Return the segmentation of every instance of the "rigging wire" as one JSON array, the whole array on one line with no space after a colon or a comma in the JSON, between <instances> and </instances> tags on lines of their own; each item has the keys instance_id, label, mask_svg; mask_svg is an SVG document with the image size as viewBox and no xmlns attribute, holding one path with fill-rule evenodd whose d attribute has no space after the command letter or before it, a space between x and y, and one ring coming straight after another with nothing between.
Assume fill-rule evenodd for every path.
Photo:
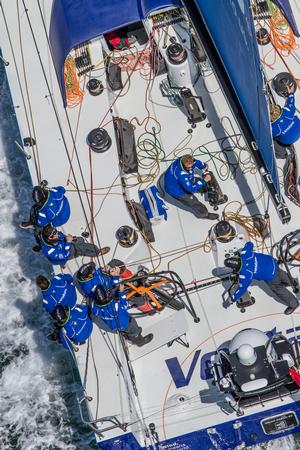
<instances>
[{"instance_id":1,"label":"rigging wire","mask_svg":"<svg viewBox=\"0 0 300 450\"><path fill-rule=\"evenodd\" d=\"M118 174L115 178L105 194L101 194L105 196L104 197L101 202L99 207L95 213L93 213L94 220L97 217L101 210L105 201L110 194L111 196L111 192L110 192L113 187L115 187L115 182L120 176L120 174ZM118 193L118 195L123 195L120 193ZM91 190L91 192L95 189ZM92 181L91 184L92 186Z\"/></svg>"},{"instance_id":2,"label":"rigging wire","mask_svg":"<svg viewBox=\"0 0 300 450\"><path fill-rule=\"evenodd\" d=\"M119 90L118 94L117 94L104 115L101 120L98 126L98 128L104 127L104 123L106 118L111 112L112 108L123 92L125 88L130 82L130 80L134 73L134 69L139 63L139 62L143 55L141 51L138 58L137 58L132 70L130 71L132 72L127 72L128 75L127 78L124 83L122 88ZM111 119L109 122L105 123L105 125L111 121Z\"/></svg>"},{"instance_id":3,"label":"rigging wire","mask_svg":"<svg viewBox=\"0 0 300 450\"><path fill-rule=\"evenodd\" d=\"M242 166L242 173L245 174L249 172L253 174L257 172L257 168L253 162L252 157L247 147L241 144L242 134L234 132L233 125L229 117L223 115L222 122L227 120L232 130L230 134L226 129L223 122L223 128L225 133L224 137L215 139L190 150L194 158L208 156L203 160L207 163L212 163L214 167L215 172L221 181L225 181L228 179L235 179L237 171ZM141 134L137 140L139 166L146 170L147 174L139 174L139 178L140 184L149 183L153 182L158 176L160 171L159 165L163 162L171 162L183 151L188 152L187 144L193 138L188 134L182 141L186 143L181 148L173 149L167 155L157 137L157 133L154 126L151 131L147 131ZM234 152L237 156L237 162L230 161L229 154ZM209 147L217 144L219 148L216 150L209 149ZM134 174L130 177L137 177ZM235 153L238 149L239 154ZM242 155L246 152L246 156ZM220 167L217 163L221 163Z\"/></svg>"},{"instance_id":4,"label":"rigging wire","mask_svg":"<svg viewBox=\"0 0 300 450\"><path fill-rule=\"evenodd\" d=\"M86 220L86 222L89 228L89 231L91 231L81 196L78 190L78 185L73 166L70 160L70 156L63 132L61 123L59 119L58 113L50 91L47 77L40 55L31 22L25 2L25 0L22 0L31 32L34 42L36 50L37 51L45 81L50 95L51 101L61 134L65 149L70 165L72 169L72 173L75 183L80 201ZM45 34L46 32L45 23L43 18L39 0L38 0L38 4L43 23ZM73 133L72 134L73 142L75 149L76 156L78 157L77 149L75 145ZM71 126L68 115L66 114L70 130L71 132ZM82 170L80 165L83 182L84 180ZM46 33L48 45L50 45L49 40ZM97 228L95 227L97 237L98 237L97 232ZM128 358L128 354L125 354L125 357ZM89 202L90 211L91 210L91 206ZM104 259L103 262L104 265Z\"/></svg>"},{"instance_id":5,"label":"rigging wire","mask_svg":"<svg viewBox=\"0 0 300 450\"><path fill-rule=\"evenodd\" d=\"M263 25L268 28L272 46L263 57L262 63L273 70L278 56L279 57L289 73L291 74L300 89L300 82L294 74L285 60L288 56L292 56L299 64L299 59L295 51L300 48L299 44L297 44L295 36L286 18L282 14L280 10L277 6L272 4L272 15L270 19L263 21ZM273 58L272 61L268 61L268 57L273 54ZM258 23L261 27L261 21L257 20Z\"/></svg>"},{"instance_id":6,"label":"rigging wire","mask_svg":"<svg viewBox=\"0 0 300 450\"><path fill-rule=\"evenodd\" d=\"M11 38L6 17L2 3L0 0L0 5L3 18L4 19L5 27L9 42L9 44L13 58L15 68L19 87L23 104L26 121L29 133L30 138L32 137L33 133L32 134L27 108L23 91L20 75L16 59L15 52L13 47ZM41 180L41 171L38 156L34 150L34 145L33 148L33 153L35 169L38 182L42 181ZM37 142L37 140L34 141ZM36 146L37 149L37 143Z\"/></svg>"},{"instance_id":7,"label":"rigging wire","mask_svg":"<svg viewBox=\"0 0 300 450\"><path fill-rule=\"evenodd\" d=\"M98 418L100 395L99 397L100 389L100 383L98 371L93 348L92 338L88 338L88 343L85 366L84 383L83 385L86 399L89 397L86 392L87 376L88 372L89 352L89 348L91 348L91 352L94 370L96 378L96 389L97 393L96 406L96 413L95 418L91 423L95 423L101 419ZM130 390L127 377L123 369L123 366L119 358L109 333L105 333L105 331L98 327L100 333L106 346L110 353L123 379L130 397L131 397ZM127 355L127 350L123 348L127 364L131 365L129 359ZM122 337L124 342L124 338L118 330L118 333L121 343L122 348L125 344L122 340ZM76 366L79 367L76 359L71 348L69 348ZM136 410L135 406L134 401L132 401L132 405ZM137 420L137 424L141 422L141 420ZM116 321L119 319L115 316ZM139 416L138 412L136 411L137 416Z\"/></svg>"},{"instance_id":8,"label":"rigging wire","mask_svg":"<svg viewBox=\"0 0 300 450\"><path fill-rule=\"evenodd\" d=\"M33 149L34 159L36 159L38 170L37 176L38 182L39 183L42 181L41 168L40 164L39 153L36 134L35 129L31 104L29 93L27 78L27 76L25 66L25 61L23 48L23 44L21 32L20 16L19 9L19 0L17 0L17 11L18 23L19 39L21 55L22 64L24 81L26 94L29 110L31 120L32 128L34 139L34 145L32 145Z\"/></svg>"},{"instance_id":9,"label":"rigging wire","mask_svg":"<svg viewBox=\"0 0 300 450\"><path fill-rule=\"evenodd\" d=\"M105 194L105 197L103 201L106 199L107 195L111 194L110 193L110 189L111 191L112 185L109 189L108 193ZM93 214L92 205L91 206L91 214ZM93 192L93 189L92 186L90 192ZM74 149L75 147L75 139L74 141ZM72 165L72 161L70 164L70 168ZM88 192L87 188L84 192ZM24 6L25 8L25 5L24 0L23 0ZM79 190L78 188L77 191L79 194ZM186 250L187 246L187 244L185 247ZM138 124L141 126L142 126L142 124ZM78 187L78 186L76 183L77 189ZM146 90L146 94L147 96L147 92ZM51 94L50 97L52 98ZM125 354L126 356L126 351ZM77 183L77 181L75 182ZM159 162L158 163L159 165ZM93 217L94 219L94 216Z\"/></svg>"},{"instance_id":10,"label":"rigging wire","mask_svg":"<svg viewBox=\"0 0 300 450\"><path fill-rule=\"evenodd\" d=\"M47 76L40 54L39 49L32 26L27 7L26 8L25 0L22 0L28 22L38 56L40 64L47 87L56 119L62 139L64 148L68 159L78 195L88 228L92 243L95 244L91 228L81 194L79 191L79 186L71 159L66 140L64 135L62 126L54 100L50 88ZM64 109L73 145L80 173L85 190L87 203L88 203L88 208L91 215L91 221L93 222L92 210L89 197L87 193L85 179L79 157L74 135L67 111ZM53 57L45 22L40 4L40 0L38 0L38 6L43 26L44 31L50 52L53 59ZM96 235L97 243L100 249L102 249L97 228L93 223ZM105 265L104 257L101 254L102 264ZM99 255L97 255L97 260L100 267Z\"/></svg>"},{"instance_id":11,"label":"rigging wire","mask_svg":"<svg viewBox=\"0 0 300 450\"><path fill-rule=\"evenodd\" d=\"M299 48L299 46L296 42L296 38L287 20L281 12L280 8L272 4L272 9L273 9L271 18L269 19L270 31L270 36L273 43L277 50L281 52L282 56L287 56L295 50Z\"/></svg>"},{"instance_id":12,"label":"rigging wire","mask_svg":"<svg viewBox=\"0 0 300 450\"><path fill-rule=\"evenodd\" d=\"M74 136L74 140L76 144L79 127L81 117L83 102L80 102L79 107L78 113L75 130ZM67 178L66 185L72 184L70 180L71 172L71 165L70 167ZM71 157L71 162L73 163L74 156L75 150L74 145L72 150ZM84 76L84 80L83 89L84 91L85 86L86 76Z\"/></svg>"},{"instance_id":13,"label":"rigging wire","mask_svg":"<svg viewBox=\"0 0 300 450\"><path fill-rule=\"evenodd\" d=\"M120 325L118 316L116 315L116 311L114 311L115 320L117 324L117 332L123 353L125 356L129 377L132 383L133 391L136 397L132 398L131 390L129 386L128 379L126 375L122 364L112 343L109 333L106 334L100 327L99 330L121 374L131 401L131 405L135 410L136 414L139 419L135 422L142 424L142 429L145 438L146 428L147 428L145 424L143 410L140 403L137 390L135 383L135 377L131 363L126 346L125 338L120 330ZM97 412L95 421L100 420L98 419L99 399L99 388L97 394ZM98 380L99 380L97 366L95 362L94 355L93 358L94 369ZM137 401L140 413L138 411L135 404L135 400Z\"/></svg>"},{"instance_id":14,"label":"rigging wire","mask_svg":"<svg viewBox=\"0 0 300 450\"><path fill-rule=\"evenodd\" d=\"M100 383L99 379L98 372L95 360L94 352L92 339L89 339L91 346L91 351L93 364L94 370L96 377L96 390L97 394L96 405L96 410L95 414L96 420L98 417L99 408L100 394Z\"/></svg>"}]
</instances>

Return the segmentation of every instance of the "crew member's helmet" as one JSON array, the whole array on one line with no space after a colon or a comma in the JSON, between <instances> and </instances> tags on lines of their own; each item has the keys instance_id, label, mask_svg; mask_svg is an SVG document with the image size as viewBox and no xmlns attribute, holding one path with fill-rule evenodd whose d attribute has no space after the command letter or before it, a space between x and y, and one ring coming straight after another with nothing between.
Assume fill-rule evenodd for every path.
<instances>
[{"instance_id":1,"label":"crew member's helmet","mask_svg":"<svg viewBox=\"0 0 300 450\"><path fill-rule=\"evenodd\" d=\"M77 277L83 280L86 279L88 279L92 277L95 271L96 267L95 263L92 260L91 262L84 264L81 266L77 273Z\"/></svg>"},{"instance_id":2,"label":"crew member's helmet","mask_svg":"<svg viewBox=\"0 0 300 450\"><path fill-rule=\"evenodd\" d=\"M45 203L48 197L48 191L45 189L39 186L35 186L33 189L32 195L33 201L39 204L41 204Z\"/></svg>"},{"instance_id":3,"label":"crew member's helmet","mask_svg":"<svg viewBox=\"0 0 300 450\"><path fill-rule=\"evenodd\" d=\"M110 268L115 269L113 268L119 267L120 269L120 274L123 274L126 269L125 263L123 261L113 258L108 264Z\"/></svg>"},{"instance_id":4,"label":"crew member's helmet","mask_svg":"<svg viewBox=\"0 0 300 450\"><path fill-rule=\"evenodd\" d=\"M105 306L111 302L112 300L111 296L108 295L108 293L103 286L99 285L96 287L95 294L95 304L100 307Z\"/></svg>"},{"instance_id":5,"label":"crew member's helmet","mask_svg":"<svg viewBox=\"0 0 300 450\"><path fill-rule=\"evenodd\" d=\"M66 322L68 318L70 310L69 306L65 308L64 306L60 305L59 305L52 311L51 315L53 319L59 326L63 326Z\"/></svg>"},{"instance_id":6,"label":"crew member's helmet","mask_svg":"<svg viewBox=\"0 0 300 450\"><path fill-rule=\"evenodd\" d=\"M230 257L225 259L224 262L224 266L232 269L234 273L238 273L241 269L242 265L242 261L240 257L236 256L237 257Z\"/></svg>"}]
</instances>

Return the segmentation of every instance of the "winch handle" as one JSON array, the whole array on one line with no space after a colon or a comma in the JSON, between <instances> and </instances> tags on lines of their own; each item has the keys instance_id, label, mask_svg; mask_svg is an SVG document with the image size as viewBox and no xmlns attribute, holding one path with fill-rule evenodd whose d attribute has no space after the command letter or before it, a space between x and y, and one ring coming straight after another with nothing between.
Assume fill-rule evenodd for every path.
<instances>
[{"instance_id":1,"label":"winch handle","mask_svg":"<svg viewBox=\"0 0 300 450\"><path fill-rule=\"evenodd\" d=\"M230 279L232 282L230 286L227 290L228 291L223 294L224 303L228 302L228 304L230 299L231 300L231 296L232 290L235 284L237 283L238 279L238 275L233 273L230 275ZM227 298L226 296L227 293Z\"/></svg>"}]
</instances>

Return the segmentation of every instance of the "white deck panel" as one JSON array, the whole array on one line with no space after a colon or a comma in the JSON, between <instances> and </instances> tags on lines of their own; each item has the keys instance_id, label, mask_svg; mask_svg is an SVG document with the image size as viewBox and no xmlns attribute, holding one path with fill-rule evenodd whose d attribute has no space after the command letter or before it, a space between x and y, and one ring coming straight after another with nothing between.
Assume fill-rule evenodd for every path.
<instances>
[{"instance_id":1,"label":"white deck panel","mask_svg":"<svg viewBox=\"0 0 300 450\"><path fill-rule=\"evenodd\" d=\"M167 344L184 335L187 331L188 327L186 317L187 315L185 310L181 310L166 318L161 320L148 328L144 328L144 332L145 336L149 332L153 333L153 340L149 344L142 347L139 347L132 345L128 348L130 349L131 360L135 361L153 352L163 346Z\"/></svg>"}]
</instances>

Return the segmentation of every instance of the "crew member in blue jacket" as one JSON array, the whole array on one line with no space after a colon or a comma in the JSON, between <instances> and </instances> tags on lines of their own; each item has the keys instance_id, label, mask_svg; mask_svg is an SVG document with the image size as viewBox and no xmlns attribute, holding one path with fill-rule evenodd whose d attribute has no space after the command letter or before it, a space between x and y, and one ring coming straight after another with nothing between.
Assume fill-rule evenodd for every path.
<instances>
[{"instance_id":1,"label":"crew member in blue jacket","mask_svg":"<svg viewBox=\"0 0 300 450\"><path fill-rule=\"evenodd\" d=\"M21 222L20 227L24 229L38 227L42 228L48 224L51 224L56 227L64 225L70 219L70 207L69 202L65 195L65 187L60 186L47 189L41 186L35 186L33 190L32 197L35 203L32 207L30 213L30 219L27 221Z\"/></svg>"},{"instance_id":2,"label":"crew member in blue jacket","mask_svg":"<svg viewBox=\"0 0 300 450\"><path fill-rule=\"evenodd\" d=\"M294 85L292 85L287 87L288 96L285 105L282 109L279 105L270 105L272 134L274 139L275 153L278 158L283 158L287 156L287 153L284 147L294 144L300 137L300 118L295 114L296 112L294 93Z\"/></svg>"},{"instance_id":3,"label":"crew member in blue jacket","mask_svg":"<svg viewBox=\"0 0 300 450\"><path fill-rule=\"evenodd\" d=\"M75 237L70 234L66 235L52 226L48 225L42 229L41 240L40 242L43 253L53 265L65 265L67 261L80 256L95 257L101 254L104 255L110 251L110 247L102 247L101 250L95 245L90 243L86 243L82 237Z\"/></svg>"},{"instance_id":4,"label":"crew member in blue jacket","mask_svg":"<svg viewBox=\"0 0 300 450\"><path fill-rule=\"evenodd\" d=\"M101 328L103 328L102 324L103 322L110 331L114 332L118 331L122 333L124 337L135 345L140 347L150 342L153 338L152 332L145 336L142 336L142 328L139 327L135 319L129 315L128 310L129 305L124 292L122 292L123 286L119 285L121 290L112 294L99 284L94 291L94 300L91 311L91 319Z\"/></svg>"},{"instance_id":5,"label":"crew member in blue jacket","mask_svg":"<svg viewBox=\"0 0 300 450\"><path fill-rule=\"evenodd\" d=\"M106 272L109 272L109 274L104 272L100 267L97 268L94 262L89 262L81 266L76 274L76 278L78 283L78 287L81 292L86 296L95 299L95 293L96 287L100 285L104 287L106 290L111 288L119 283L120 267L110 268L109 265L105 267Z\"/></svg>"},{"instance_id":6,"label":"crew member in blue jacket","mask_svg":"<svg viewBox=\"0 0 300 450\"><path fill-rule=\"evenodd\" d=\"M225 259L224 264L227 267L232 268L234 272L238 274L238 281L239 285L236 291L231 296L231 301L235 302L245 294L253 279L254 280L262 280L266 282L269 287L274 293L287 307L285 310L285 314L290 315L299 305L297 298L286 288L291 284L287 274L279 267L277 262L272 256L254 252L254 246L252 242L247 242L243 249L239 252L239 256Z\"/></svg>"},{"instance_id":7,"label":"crew member in blue jacket","mask_svg":"<svg viewBox=\"0 0 300 450\"><path fill-rule=\"evenodd\" d=\"M213 220L218 219L218 214L208 212L206 206L201 203L194 194L202 189L211 178L210 174L204 174L208 167L206 164L198 160L195 160L192 156L187 154L176 159L168 168L164 175L164 191L174 198L185 207L186 207L198 218L203 218Z\"/></svg>"},{"instance_id":8,"label":"crew member in blue jacket","mask_svg":"<svg viewBox=\"0 0 300 450\"><path fill-rule=\"evenodd\" d=\"M43 306L47 312L52 313L55 308L59 305L68 306L72 309L74 308L77 300L76 290L74 285L73 278L70 274L57 274L49 280L44 275L40 275L36 278L36 282L37 286L41 289L43 297Z\"/></svg>"},{"instance_id":9,"label":"crew member in blue jacket","mask_svg":"<svg viewBox=\"0 0 300 450\"><path fill-rule=\"evenodd\" d=\"M51 315L55 322L56 330L52 335L48 336L49 339L59 341L67 350L72 350L74 345L83 344L91 335L93 328L93 323L89 316L89 309L87 305L78 305L73 308L58 305L51 314Z\"/></svg>"}]
</instances>

